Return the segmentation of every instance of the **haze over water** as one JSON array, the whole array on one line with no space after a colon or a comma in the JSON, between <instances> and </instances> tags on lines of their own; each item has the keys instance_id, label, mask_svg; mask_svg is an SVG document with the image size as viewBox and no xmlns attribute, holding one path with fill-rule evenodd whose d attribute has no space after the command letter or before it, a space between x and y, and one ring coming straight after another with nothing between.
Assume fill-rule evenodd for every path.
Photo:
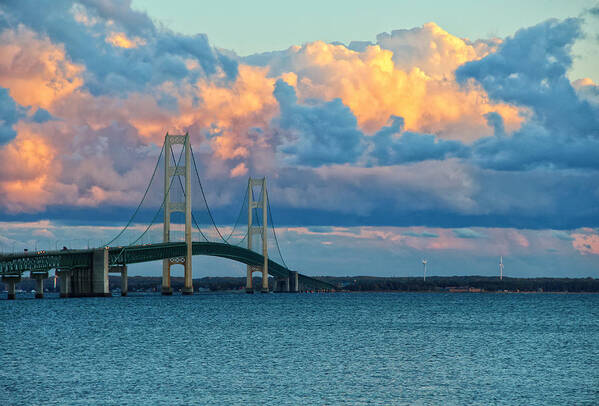
<instances>
[{"instance_id":1,"label":"haze over water","mask_svg":"<svg viewBox=\"0 0 599 406\"><path fill-rule=\"evenodd\" d=\"M134 295L124 298L57 299L0 301L2 358L0 405L38 404L338 404L598 404L599 400L599 371L596 367L599 354L599 295L568 294L427 294L385 293L339 294L200 294L189 297L176 296Z\"/></svg>"}]
</instances>

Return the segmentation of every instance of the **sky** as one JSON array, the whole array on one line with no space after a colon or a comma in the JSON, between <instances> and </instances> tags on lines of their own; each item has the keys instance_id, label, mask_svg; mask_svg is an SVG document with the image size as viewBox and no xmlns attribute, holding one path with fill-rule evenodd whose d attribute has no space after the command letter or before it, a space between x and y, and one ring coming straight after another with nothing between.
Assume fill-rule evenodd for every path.
<instances>
[{"instance_id":1,"label":"sky","mask_svg":"<svg viewBox=\"0 0 599 406\"><path fill-rule=\"evenodd\" d=\"M599 3L592 1L471 2L424 2L380 1L364 7L362 3L304 1L300 7L272 1L242 2L224 7L220 2L81 0L6 0L0 3L0 251L99 244L117 233L141 200L159 155L165 133L190 133L209 206L220 225L234 222L249 176L266 176L281 249L288 266L310 275L362 275L407 276L420 274L422 258L428 258L428 275L497 275L499 256L504 258L506 276L599 277L599 35ZM194 257L194 276L244 275L243 266L224 260ZM132 274L159 275L159 265L134 266Z\"/></svg>"}]
</instances>

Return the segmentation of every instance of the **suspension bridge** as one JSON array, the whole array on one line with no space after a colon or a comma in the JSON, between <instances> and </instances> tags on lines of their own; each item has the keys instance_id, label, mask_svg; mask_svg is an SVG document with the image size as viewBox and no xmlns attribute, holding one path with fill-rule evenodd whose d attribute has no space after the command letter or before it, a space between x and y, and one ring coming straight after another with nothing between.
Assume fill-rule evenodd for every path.
<instances>
[{"instance_id":1,"label":"suspension bridge","mask_svg":"<svg viewBox=\"0 0 599 406\"><path fill-rule=\"evenodd\" d=\"M172 295L171 267L181 265L184 269L184 284L182 295L193 295L192 256L199 255L226 258L246 265L246 292L254 293L253 275L256 271L262 275L260 292L269 292L269 275L274 277L274 291L297 292L303 289L328 290L334 289L333 285L289 269L282 256L270 207L266 178L249 178L243 201L235 223L230 230L217 226L207 201L189 135L171 135L167 133L147 188L132 215L123 228L104 244L96 248L55 250L0 254L0 273L2 280L8 287L8 299L15 299L15 286L28 271L31 278L36 280L36 298L43 298L44 282L53 268L60 281L60 297L111 296L108 277L110 273L121 273L121 294L127 294L127 265L162 260L162 295ZM192 201L199 201L199 208L192 208ZM194 182L200 188L191 188Z\"/></svg>"}]
</instances>

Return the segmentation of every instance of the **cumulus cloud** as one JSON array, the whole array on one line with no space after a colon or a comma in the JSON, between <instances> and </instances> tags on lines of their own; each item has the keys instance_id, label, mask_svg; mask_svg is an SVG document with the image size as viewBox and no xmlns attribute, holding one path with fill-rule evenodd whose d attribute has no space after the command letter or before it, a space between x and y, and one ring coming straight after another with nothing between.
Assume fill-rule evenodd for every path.
<instances>
[{"instance_id":1,"label":"cumulus cloud","mask_svg":"<svg viewBox=\"0 0 599 406\"><path fill-rule=\"evenodd\" d=\"M500 112L510 129L516 129L522 121L518 108L505 103L494 103L489 101L485 93L475 88L463 89L453 79L453 69L464 61L479 58L485 52L478 53L473 49L469 52L462 50L473 48L462 40L440 29L430 30L424 28L416 30L417 35L435 37L447 49L439 54L434 52L410 59L405 54L398 59L394 53L399 50L386 49L378 44L354 50L338 44L329 44L318 41L280 51L244 58L245 62L268 67L270 76L277 77L287 73L293 76L293 84L301 101L312 99L332 100L338 98L352 110L362 131L373 133L387 124L391 116L403 116L407 131L436 134L442 137L469 141L491 134L483 115L491 111ZM412 45L406 48L416 52L420 47ZM442 70L443 74L432 74L433 70ZM436 62L425 61L426 57L436 60ZM454 51L448 51L453 45ZM413 61L401 64L405 60ZM423 39L422 44L428 43Z\"/></svg>"},{"instance_id":2,"label":"cumulus cloud","mask_svg":"<svg viewBox=\"0 0 599 406\"><path fill-rule=\"evenodd\" d=\"M562 21L550 20L532 27L520 30L512 37L508 38L499 46L497 51L477 61L468 62L457 69L456 76L459 82L468 87L474 82L479 83L492 99L524 107L532 111L532 117L509 137L489 137L475 141L474 151L480 165L502 170L520 170L538 166L597 168L597 157L599 153L599 107L579 96L566 75L572 63L571 47L581 35L580 20L571 18ZM498 130L499 117L493 117L492 125Z\"/></svg>"},{"instance_id":3,"label":"cumulus cloud","mask_svg":"<svg viewBox=\"0 0 599 406\"><path fill-rule=\"evenodd\" d=\"M590 254L599 255L599 233L598 235L594 229L584 228L575 233L572 234L572 244L574 248L582 254Z\"/></svg>"},{"instance_id":4,"label":"cumulus cloud","mask_svg":"<svg viewBox=\"0 0 599 406\"><path fill-rule=\"evenodd\" d=\"M312 166L340 163L355 163L362 151L362 133L357 128L357 121L349 108L343 104L340 99L335 99L329 102L314 102L310 105L298 105L294 88L280 79L276 84L274 95L280 105L281 113L274 123L283 130L287 130L286 138L291 140L281 145L281 150L290 156L293 163Z\"/></svg>"},{"instance_id":5,"label":"cumulus cloud","mask_svg":"<svg viewBox=\"0 0 599 406\"><path fill-rule=\"evenodd\" d=\"M356 41L347 46L316 41L278 51L242 58L213 46L203 34L189 36L172 32L151 20L145 13L132 9L130 1L99 0L7 1L0 5L0 87L7 90L1 93L0 204L2 213L39 213L64 207L92 208L135 205L143 192L167 131L190 133L210 203L217 209L236 205L247 175L268 175L273 200L288 223L359 225L418 225L452 227L497 226L568 229L596 225L599 218L596 202L599 193L597 123L599 103L597 85L588 78L570 83L566 76L572 60L571 46L580 36L580 20L549 21L520 31L505 39L464 40L433 24L381 34L374 42ZM470 243L449 231L438 247Z\"/></svg>"},{"instance_id":6,"label":"cumulus cloud","mask_svg":"<svg viewBox=\"0 0 599 406\"><path fill-rule=\"evenodd\" d=\"M211 47L205 34L184 36L156 27L153 21L144 13L132 9L130 1L110 1L86 0L75 2L68 0L51 0L35 1L8 0L3 7L4 25L10 26L23 25L54 42L62 45L74 63L85 65L84 86L94 94L121 94L128 91L141 90L150 84L155 85L174 80L188 80L192 82L201 77L222 73L226 78L233 79L237 74L235 61ZM191 65L187 61L197 62Z\"/></svg>"},{"instance_id":7,"label":"cumulus cloud","mask_svg":"<svg viewBox=\"0 0 599 406\"><path fill-rule=\"evenodd\" d=\"M467 157L469 153L469 149L462 143L458 141L448 140L444 140L432 134L422 134L411 132L403 132L404 122L403 117L393 116L391 125L384 127L375 134L371 139L373 145L372 152L372 158L378 165L390 165L428 160L442 160L452 157Z\"/></svg>"}]
</instances>

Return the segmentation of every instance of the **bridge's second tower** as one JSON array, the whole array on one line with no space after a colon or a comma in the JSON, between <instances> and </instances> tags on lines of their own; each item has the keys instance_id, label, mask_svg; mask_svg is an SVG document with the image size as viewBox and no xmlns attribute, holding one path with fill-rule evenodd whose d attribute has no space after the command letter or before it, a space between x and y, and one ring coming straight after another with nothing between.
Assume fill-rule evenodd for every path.
<instances>
[{"instance_id":1,"label":"bridge's second tower","mask_svg":"<svg viewBox=\"0 0 599 406\"><path fill-rule=\"evenodd\" d=\"M266 183L266 177L262 178L249 178L248 183L248 249L252 250L253 246L253 236L257 234L262 236L262 254L264 258L262 266L258 265L247 265L246 293L253 293L253 282L252 278L253 272L262 272L262 285L261 290L264 294L268 292L268 258L267 235L267 223L268 207ZM256 221L252 215L255 208L262 208L262 222ZM260 198L254 202L253 190L254 186L261 186ZM259 225L254 225L255 221Z\"/></svg>"},{"instance_id":2,"label":"bridge's second tower","mask_svg":"<svg viewBox=\"0 0 599 406\"><path fill-rule=\"evenodd\" d=\"M181 212L185 213L185 232L186 254L184 257L171 258L163 260L162 295L171 295L172 291L170 273L171 264L182 264L184 267L184 287L182 293L185 295L193 294L192 271L192 244L191 189L191 147L189 134L181 135L170 135L167 133L165 137L164 149L165 159L164 204L164 217L163 242L170 242L170 224L171 213L176 212ZM171 185L175 182L171 178L176 176L181 176L185 178L184 197L184 202L172 202L170 193ZM177 144L183 145L185 158L185 162L183 166L176 162L172 163L176 166L171 166L171 146Z\"/></svg>"}]
</instances>

